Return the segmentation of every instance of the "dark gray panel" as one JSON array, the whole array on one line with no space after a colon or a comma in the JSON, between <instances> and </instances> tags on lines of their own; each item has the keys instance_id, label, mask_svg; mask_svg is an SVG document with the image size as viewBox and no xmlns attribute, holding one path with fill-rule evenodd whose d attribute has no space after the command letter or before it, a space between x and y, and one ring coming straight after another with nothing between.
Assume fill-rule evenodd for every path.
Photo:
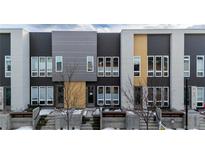
<instances>
[{"instance_id":1,"label":"dark gray panel","mask_svg":"<svg viewBox=\"0 0 205 154\"><path fill-rule=\"evenodd\" d=\"M185 55L190 55L190 77L188 81L188 84L194 86L205 86L205 78L196 77L196 56L199 55L204 55L205 57L205 34L185 34Z\"/></svg>"},{"instance_id":2,"label":"dark gray panel","mask_svg":"<svg viewBox=\"0 0 205 154\"><path fill-rule=\"evenodd\" d=\"M5 67L4 69L5 63L5 55L10 55L10 49L11 47L10 42L11 44L10 38L10 34L8 33L0 33L0 73L1 71L0 76L0 86L10 86L10 78L5 78Z\"/></svg>"},{"instance_id":3,"label":"dark gray panel","mask_svg":"<svg viewBox=\"0 0 205 154\"><path fill-rule=\"evenodd\" d=\"M97 55L100 56L119 56L120 58L120 33L98 33L97 36Z\"/></svg>"},{"instance_id":4,"label":"dark gray panel","mask_svg":"<svg viewBox=\"0 0 205 154\"><path fill-rule=\"evenodd\" d=\"M93 31L55 31L53 32L52 33L52 54L54 59L56 55L57 56L63 56L63 73L55 72L55 67L53 70L53 81L66 81L68 76L66 72L70 72L69 68L73 66L74 64L78 66L73 76L72 81L97 81L96 67L97 47L97 33ZM86 66L87 56L94 56L94 72L87 72L86 70ZM53 66L55 66L55 60L53 60Z\"/></svg>"}]
</instances>

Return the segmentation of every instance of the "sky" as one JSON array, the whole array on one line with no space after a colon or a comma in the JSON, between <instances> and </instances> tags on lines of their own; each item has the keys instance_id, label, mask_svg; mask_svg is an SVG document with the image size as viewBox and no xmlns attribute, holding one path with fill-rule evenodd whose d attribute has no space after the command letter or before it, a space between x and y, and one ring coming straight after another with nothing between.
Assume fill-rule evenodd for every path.
<instances>
[{"instance_id":1,"label":"sky","mask_svg":"<svg viewBox=\"0 0 205 154\"><path fill-rule=\"evenodd\" d=\"M88 31L107 32L119 32L123 29L166 29L182 29L186 28L203 29L205 28L205 25L194 25L170 24L0 24L0 28L23 28L29 31L33 32L37 32L39 31L44 32L48 32L56 30L67 30L76 31L80 30L84 31Z\"/></svg>"}]
</instances>

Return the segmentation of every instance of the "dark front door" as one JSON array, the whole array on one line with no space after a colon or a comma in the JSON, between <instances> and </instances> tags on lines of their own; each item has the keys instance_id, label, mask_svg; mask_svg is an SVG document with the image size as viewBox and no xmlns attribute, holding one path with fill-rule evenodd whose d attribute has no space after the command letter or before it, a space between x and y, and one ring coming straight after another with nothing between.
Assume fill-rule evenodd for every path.
<instances>
[{"instance_id":1,"label":"dark front door","mask_svg":"<svg viewBox=\"0 0 205 154\"><path fill-rule=\"evenodd\" d=\"M5 98L4 96L5 100L5 106L6 110L10 110L11 104L11 88L9 87L5 87Z\"/></svg>"},{"instance_id":2,"label":"dark front door","mask_svg":"<svg viewBox=\"0 0 205 154\"><path fill-rule=\"evenodd\" d=\"M56 102L55 100L56 104L56 108L57 107L63 108L64 106L64 86L62 85L56 85L55 92L56 90L55 94L56 93L55 97L56 96L55 98Z\"/></svg>"},{"instance_id":3,"label":"dark front door","mask_svg":"<svg viewBox=\"0 0 205 154\"><path fill-rule=\"evenodd\" d=\"M87 107L94 107L95 105L95 86L88 86L87 89Z\"/></svg>"}]
</instances>

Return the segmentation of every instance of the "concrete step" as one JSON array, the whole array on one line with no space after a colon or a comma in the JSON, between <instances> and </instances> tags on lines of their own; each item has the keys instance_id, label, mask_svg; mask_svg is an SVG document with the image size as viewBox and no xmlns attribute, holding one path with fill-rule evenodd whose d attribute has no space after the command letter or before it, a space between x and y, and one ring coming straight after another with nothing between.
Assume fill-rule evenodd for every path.
<instances>
[{"instance_id":1,"label":"concrete step","mask_svg":"<svg viewBox=\"0 0 205 154\"><path fill-rule=\"evenodd\" d=\"M81 127L80 130L93 130L93 128L91 127Z\"/></svg>"}]
</instances>

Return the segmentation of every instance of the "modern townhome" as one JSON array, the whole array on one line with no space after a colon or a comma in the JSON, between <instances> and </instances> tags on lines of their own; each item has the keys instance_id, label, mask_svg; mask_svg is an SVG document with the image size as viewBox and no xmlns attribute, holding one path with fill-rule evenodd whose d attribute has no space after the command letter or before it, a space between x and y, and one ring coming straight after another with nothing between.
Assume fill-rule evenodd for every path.
<instances>
[{"instance_id":1,"label":"modern townhome","mask_svg":"<svg viewBox=\"0 0 205 154\"><path fill-rule=\"evenodd\" d=\"M159 107L166 109L184 110L184 87L185 79L187 79L190 92L190 109L203 108L205 100L205 75L204 71L205 65L204 61L205 51L205 30L179 29L149 29L123 30L119 33L100 33L93 31L63 31L41 32L29 32L23 29L0 29L0 110L17 111L22 111L29 106L54 107L61 108L65 107L86 108L98 107L115 108L132 108L143 101L143 96L146 95L150 106L154 103ZM134 102L131 106L128 99L125 95L125 91L129 92L130 96L134 98Z\"/></svg>"}]
</instances>

